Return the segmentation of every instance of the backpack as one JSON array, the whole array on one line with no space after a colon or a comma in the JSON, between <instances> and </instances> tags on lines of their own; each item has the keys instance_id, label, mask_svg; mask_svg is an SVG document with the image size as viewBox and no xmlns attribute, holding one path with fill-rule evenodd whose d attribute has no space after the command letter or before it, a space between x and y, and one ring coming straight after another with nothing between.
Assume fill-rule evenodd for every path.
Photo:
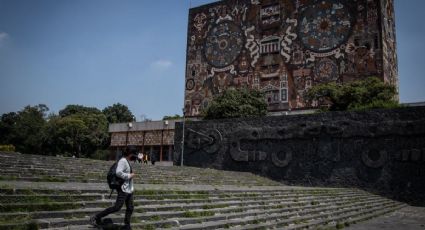
<instances>
[{"instance_id":1,"label":"backpack","mask_svg":"<svg viewBox=\"0 0 425 230\"><path fill-rule=\"evenodd\" d=\"M117 190L118 191L124 182L124 179L120 178L117 176L116 175L116 171L118 163L118 161L116 161L110 168L107 175L107 181L108 185L111 190L110 196L108 197L111 197L113 190Z\"/></svg>"}]
</instances>

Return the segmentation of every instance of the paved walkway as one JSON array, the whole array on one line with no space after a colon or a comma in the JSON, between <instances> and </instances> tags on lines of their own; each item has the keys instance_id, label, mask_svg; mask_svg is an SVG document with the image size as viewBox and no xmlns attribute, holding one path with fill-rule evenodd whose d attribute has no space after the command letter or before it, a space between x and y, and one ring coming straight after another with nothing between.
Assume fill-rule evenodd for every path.
<instances>
[{"instance_id":1,"label":"paved walkway","mask_svg":"<svg viewBox=\"0 0 425 230\"><path fill-rule=\"evenodd\" d=\"M392 213L391 213L363 222L357 224L352 226L344 229L351 230L425 230L425 207L416 207L408 206Z\"/></svg>"}]
</instances>

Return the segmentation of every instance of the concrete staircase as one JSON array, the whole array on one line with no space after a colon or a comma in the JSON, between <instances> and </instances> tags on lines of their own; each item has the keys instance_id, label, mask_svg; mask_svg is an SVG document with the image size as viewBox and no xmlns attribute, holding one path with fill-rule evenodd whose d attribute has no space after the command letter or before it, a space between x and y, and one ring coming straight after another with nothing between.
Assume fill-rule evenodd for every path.
<instances>
[{"instance_id":1,"label":"concrete staircase","mask_svg":"<svg viewBox=\"0 0 425 230\"><path fill-rule=\"evenodd\" d=\"M102 183L106 183L106 174L113 162L103 161L88 159L64 157L56 157L35 155L11 153L0 152L0 180L16 180L35 181L58 182L79 182ZM141 165L131 162L133 169L137 174L136 183L149 184L194 184L239 185L281 185L280 183L261 177L255 175L251 173L224 171L209 169L203 169L191 167Z\"/></svg>"},{"instance_id":2,"label":"concrete staircase","mask_svg":"<svg viewBox=\"0 0 425 230\"><path fill-rule=\"evenodd\" d=\"M385 214L405 206L404 204L356 189L338 188L313 188L285 186L264 178L245 173L181 167L164 167L148 166L140 169L144 176L136 183L157 180L164 184L137 184L135 195L135 208L132 221L133 229L307 229L337 229L346 227L361 221ZM3 177L0 186L0 229L93 229L88 224L89 217L114 203L115 193L111 198L103 178L111 163L93 160L25 155L13 153L0 153L0 171ZM110 223L103 229L119 229L119 223L123 222L125 208L119 212L109 216ZM89 183L67 182L78 176L83 180L103 183ZM87 168L96 168L96 174L85 174ZM61 178L55 182L55 178ZM169 181L170 177L175 178Z\"/></svg>"}]
</instances>

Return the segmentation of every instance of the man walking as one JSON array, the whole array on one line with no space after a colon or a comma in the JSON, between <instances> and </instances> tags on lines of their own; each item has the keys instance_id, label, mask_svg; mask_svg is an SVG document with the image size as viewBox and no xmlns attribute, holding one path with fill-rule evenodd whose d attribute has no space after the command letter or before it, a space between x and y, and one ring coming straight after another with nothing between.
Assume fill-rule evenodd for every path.
<instances>
[{"instance_id":1,"label":"man walking","mask_svg":"<svg viewBox=\"0 0 425 230\"><path fill-rule=\"evenodd\" d=\"M134 192L133 179L136 173L133 173L129 162L133 156L128 148L124 153L123 157L119 161L117 165L116 174L117 177L122 178L124 182L118 192L117 198L114 206L108 208L95 215L90 218L90 222L93 226L98 227L101 223L101 219L106 216L112 213L119 211L122 207L125 202L126 206L126 210L124 222L125 226L121 229L127 230L131 230L130 222L132 213L134 208L133 203L133 190Z\"/></svg>"}]
</instances>

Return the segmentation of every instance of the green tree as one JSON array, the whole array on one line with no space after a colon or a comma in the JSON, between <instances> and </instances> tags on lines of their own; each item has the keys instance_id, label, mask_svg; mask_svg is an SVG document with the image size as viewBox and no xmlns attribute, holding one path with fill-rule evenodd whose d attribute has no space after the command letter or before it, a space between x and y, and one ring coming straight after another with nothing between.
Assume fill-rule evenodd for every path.
<instances>
[{"instance_id":1,"label":"green tree","mask_svg":"<svg viewBox=\"0 0 425 230\"><path fill-rule=\"evenodd\" d=\"M65 108L59 111L59 115L60 117L64 117L75 114L89 114L98 113L102 113L100 110L94 107L88 107L80 105L67 105Z\"/></svg>"},{"instance_id":2,"label":"green tree","mask_svg":"<svg viewBox=\"0 0 425 230\"><path fill-rule=\"evenodd\" d=\"M387 84L375 77L370 77L363 80L360 80L344 84L338 84L334 82L324 84L320 84L313 87L306 93L306 99L310 101L316 100L322 104L329 105L329 107L324 110L336 111L355 110L361 110L377 108L392 108L400 106L395 99L397 92L395 87Z\"/></svg>"},{"instance_id":3,"label":"green tree","mask_svg":"<svg viewBox=\"0 0 425 230\"><path fill-rule=\"evenodd\" d=\"M12 134L13 129L18 119L18 114L15 112L9 112L11 113L6 113L1 116L0 123L0 144L5 144L3 145L10 144L11 144L14 138Z\"/></svg>"},{"instance_id":4,"label":"green tree","mask_svg":"<svg viewBox=\"0 0 425 230\"><path fill-rule=\"evenodd\" d=\"M13 145L15 145L17 151L25 153L39 154L43 154L42 148L43 136L42 132L46 123L45 117L48 110L49 110L47 106L43 104L40 104L36 106L26 106L23 110L18 112L16 120L11 131L12 139L11 141Z\"/></svg>"},{"instance_id":5,"label":"green tree","mask_svg":"<svg viewBox=\"0 0 425 230\"><path fill-rule=\"evenodd\" d=\"M134 121L134 116L127 106L119 103L117 103L103 109L102 111L103 113L106 117L109 123L121 123Z\"/></svg>"},{"instance_id":6,"label":"green tree","mask_svg":"<svg viewBox=\"0 0 425 230\"><path fill-rule=\"evenodd\" d=\"M109 143L108 126L108 122L105 115L101 111L96 108L86 107L79 105L68 105L67 107L59 112L59 116L49 121L48 128L53 135L45 140L49 143L57 143L64 148L59 152L66 152L74 154L78 156L90 157L98 149L104 149L108 147Z\"/></svg>"},{"instance_id":7,"label":"green tree","mask_svg":"<svg viewBox=\"0 0 425 230\"><path fill-rule=\"evenodd\" d=\"M240 117L249 117L262 116L266 115L267 111L267 105L262 92L256 90L242 89L235 90L233 89L228 89L218 96L213 99L209 105L203 112L204 118L207 119L235 118Z\"/></svg>"},{"instance_id":8,"label":"green tree","mask_svg":"<svg viewBox=\"0 0 425 230\"><path fill-rule=\"evenodd\" d=\"M105 115L99 110L95 108L78 105L68 105L57 114L50 114L46 118L46 112L49 110L47 106L41 104L36 106L27 106L22 111L3 114L0 121L0 144L12 144L16 146L16 150L25 153L49 155L64 154L71 155L75 154L79 157L90 157L98 150L105 150L109 145L108 122Z\"/></svg>"},{"instance_id":9,"label":"green tree","mask_svg":"<svg viewBox=\"0 0 425 230\"><path fill-rule=\"evenodd\" d=\"M71 115L60 119L57 122L57 131L56 133L58 140L57 142L63 147L62 151L74 154L78 157L82 156L81 155L82 149L87 144L87 140L88 132L89 128L85 125L84 121L79 118L79 117Z\"/></svg>"},{"instance_id":10,"label":"green tree","mask_svg":"<svg viewBox=\"0 0 425 230\"><path fill-rule=\"evenodd\" d=\"M88 128L86 144L83 149L87 156L91 156L97 149L104 149L108 147L110 139L108 132L108 122L104 114L99 114L91 113L93 114L88 114L84 116L78 116L84 123Z\"/></svg>"},{"instance_id":11,"label":"green tree","mask_svg":"<svg viewBox=\"0 0 425 230\"><path fill-rule=\"evenodd\" d=\"M48 118L47 117L47 122L42 132L43 134L42 149L44 150L44 154L46 155L50 155L63 154L67 152L66 148L63 142L59 138L59 126L58 124L61 118L61 117L55 114L50 114ZM71 153L70 150L69 153Z\"/></svg>"},{"instance_id":12,"label":"green tree","mask_svg":"<svg viewBox=\"0 0 425 230\"><path fill-rule=\"evenodd\" d=\"M173 115L175 116L164 116L162 120L173 120L183 118L178 114Z\"/></svg>"}]
</instances>

